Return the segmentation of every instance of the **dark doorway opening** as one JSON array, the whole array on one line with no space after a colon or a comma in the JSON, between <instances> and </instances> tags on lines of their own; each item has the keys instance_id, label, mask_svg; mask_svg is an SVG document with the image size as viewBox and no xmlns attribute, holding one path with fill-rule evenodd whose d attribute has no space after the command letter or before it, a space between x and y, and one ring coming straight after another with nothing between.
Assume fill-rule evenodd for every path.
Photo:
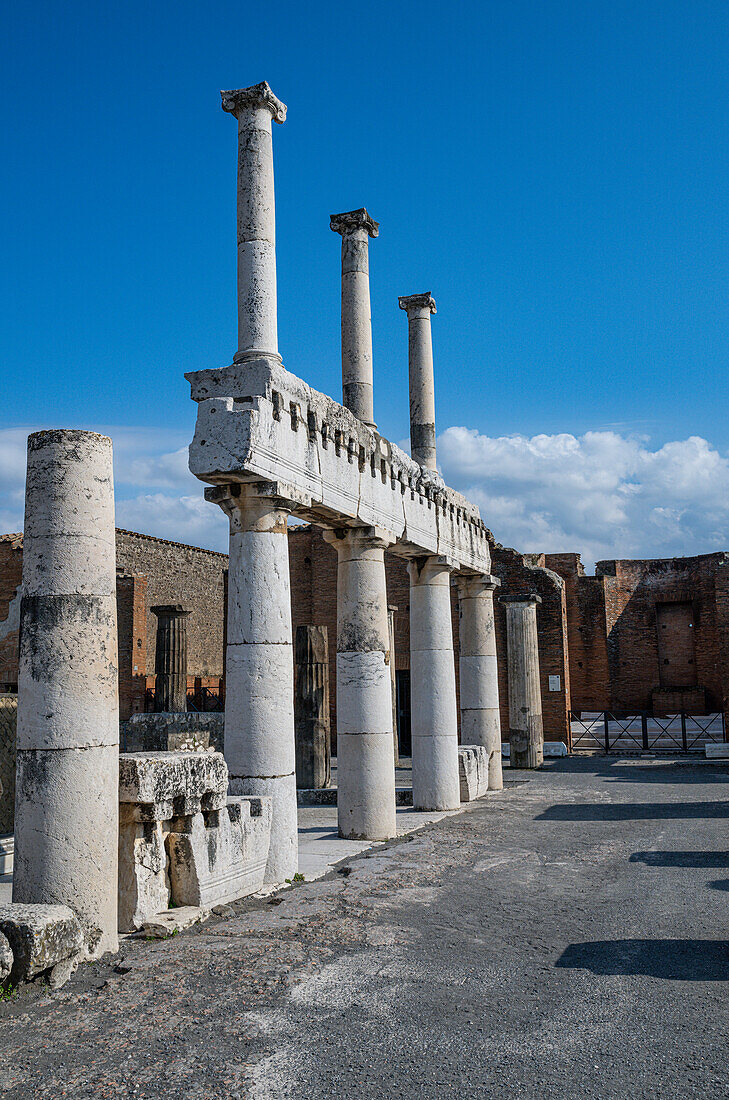
<instances>
[{"instance_id":1,"label":"dark doorway opening","mask_svg":"<svg viewBox=\"0 0 729 1100\"><path fill-rule=\"evenodd\" d=\"M410 669L396 670L396 702L398 747L400 756L411 757L411 707L410 684Z\"/></svg>"}]
</instances>

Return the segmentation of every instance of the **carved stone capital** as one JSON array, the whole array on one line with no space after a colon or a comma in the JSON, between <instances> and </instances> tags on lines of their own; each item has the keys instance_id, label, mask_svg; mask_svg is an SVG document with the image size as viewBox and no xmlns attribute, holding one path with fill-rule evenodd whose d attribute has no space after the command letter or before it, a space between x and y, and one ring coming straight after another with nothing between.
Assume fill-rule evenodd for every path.
<instances>
[{"instance_id":1,"label":"carved stone capital","mask_svg":"<svg viewBox=\"0 0 729 1100\"><path fill-rule=\"evenodd\" d=\"M414 309L428 308L432 314L437 313L436 304L432 296L430 291L408 296L400 296L398 300L400 308L408 312Z\"/></svg>"},{"instance_id":2,"label":"carved stone capital","mask_svg":"<svg viewBox=\"0 0 729 1100\"><path fill-rule=\"evenodd\" d=\"M286 120L287 107L275 95L266 81L247 88L221 91L222 106L223 110L238 117L239 113L247 109L264 107L269 110L274 121L280 124Z\"/></svg>"},{"instance_id":3,"label":"carved stone capital","mask_svg":"<svg viewBox=\"0 0 729 1100\"><path fill-rule=\"evenodd\" d=\"M453 579L460 599L476 598L488 593L492 593L501 585L501 581L498 577L488 574L473 575L460 573Z\"/></svg>"},{"instance_id":4,"label":"carved stone capital","mask_svg":"<svg viewBox=\"0 0 729 1100\"><path fill-rule=\"evenodd\" d=\"M375 238L379 235L379 224L369 214L364 207L353 211L330 215L330 229L341 234L343 237L349 235L360 229L364 229L370 237Z\"/></svg>"}]
</instances>

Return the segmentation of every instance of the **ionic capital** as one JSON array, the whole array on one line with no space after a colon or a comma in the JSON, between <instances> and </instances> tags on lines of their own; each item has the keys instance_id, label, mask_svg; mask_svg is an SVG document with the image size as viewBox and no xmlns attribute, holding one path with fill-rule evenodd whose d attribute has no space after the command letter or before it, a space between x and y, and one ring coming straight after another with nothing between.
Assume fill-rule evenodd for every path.
<instances>
[{"instance_id":1,"label":"ionic capital","mask_svg":"<svg viewBox=\"0 0 729 1100\"><path fill-rule=\"evenodd\" d=\"M358 230L364 230L370 237L375 238L379 235L379 224L369 214L364 207L353 211L330 215L330 229L341 234L343 237L350 236Z\"/></svg>"},{"instance_id":2,"label":"ionic capital","mask_svg":"<svg viewBox=\"0 0 729 1100\"><path fill-rule=\"evenodd\" d=\"M406 296L400 296L398 299L399 307L407 312L409 317L411 311L423 309L428 309L432 315L437 312L435 302L430 291L422 293Z\"/></svg>"},{"instance_id":3,"label":"ionic capital","mask_svg":"<svg viewBox=\"0 0 729 1100\"><path fill-rule=\"evenodd\" d=\"M266 81L247 88L221 91L222 107L224 111L232 114L237 117L246 110L261 108L265 108L269 110L274 121L280 124L286 120L287 107L275 95Z\"/></svg>"}]
</instances>

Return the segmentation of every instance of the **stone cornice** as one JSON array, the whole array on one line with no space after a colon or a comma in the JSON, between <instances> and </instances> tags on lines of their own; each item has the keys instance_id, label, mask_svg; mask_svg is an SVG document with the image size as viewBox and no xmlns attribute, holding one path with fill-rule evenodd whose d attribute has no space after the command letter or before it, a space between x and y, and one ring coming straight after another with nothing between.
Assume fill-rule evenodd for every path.
<instances>
[{"instance_id":1,"label":"stone cornice","mask_svg":"<svg viewBox=\"0 0 729 1100\"><path fill-rule=\"evenodd\" d=\"M430 291L408 296L400 296L398 299L399 307L408 312L412 309L428 308L432 314L437 313L436 304L432 296Z\"/></svg>"},{"instance_id":2,"label":"stone cornice","mask_svg":"<svg viewBox=\"0 0 729 1100\"><path fill-rule=\"evenodd\" d=\"M348 235L359 229L364 229L372 239L379 235L379 224L369 214L364 207L353 211L330 215L330 229L344 236Z\"/></svg>"},{"instance_id":3,"label":"stone cornice","mask_svg":"<svg viewBox=\"0 0 729 1100\"><path fill-rule=\"evenodd\" d=\"M243 109L264 107L269 110L274 121L280 124L286 120L287 106L275 96L267 82L263 82L247 88L221 91L222 106L223 110L236 116Z\"/></svg>"}]
</instances>

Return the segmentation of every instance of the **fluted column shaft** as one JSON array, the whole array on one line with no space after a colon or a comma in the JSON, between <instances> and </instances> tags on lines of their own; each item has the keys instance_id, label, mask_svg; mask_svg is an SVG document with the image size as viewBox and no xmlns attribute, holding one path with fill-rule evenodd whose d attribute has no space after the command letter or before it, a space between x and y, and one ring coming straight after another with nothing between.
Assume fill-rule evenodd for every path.
<instances>
[{"instance_id":1,"label":"fluted column shaft","mask_svg":"<svg viewBox=\"0 0 729 1100\"><path fill-rule=\"evenodd\" d=\"M542 599L536 594L522 595L505 595L499 599L506 609L509 700L509 714L510 766L518 768L537 768L543 763L543 730L537 624L537 608Z\"/></svg>"},{"instance_id":2,"label":"fluted column shaft","mask_svg":"<svg viewBox=\"0 0 729 1100\"><path fill-rule=\"evenodd\" d=\"M363 209L330 216L330 228L342 235L341 261L342 265L341 284L341 341L343 405L369 426L374 426L372 333L369 280L368 239L379 234L379 224Z\"/></svg>"},{"instance_id":3,"label":"fluted column shaft","mask_svg":"<svg viewBox=\"0 0 729 1100\"><path fill-rule=\"evenodd\" d=\"M426 468L436 470L436 458L434 373L431 328L431 314L436 313L436 304L429 291L425 293L399 298L399 307L407 312L408 322L410 416L410 438L412 458Z\"/></svg>"},{"instance_id":4,"label":"fluted column shaft","mask_svg":"<svg viewBox=\"0 0 729 1100\"><path fill-rule=\"evenodd\" d=\"M277 330L277 294L275 240L275 213L272 132L272 120L282 124L286 116L286 107L275 96L266 82L253 87L221 92L223 109L236 117L239 125L237 199L238 280L238 348L234 362L263 355L279 360Z\"/></svg>"},{"instance_id":5,"label":"fluted column shaft","mask_svg":"<svg viewBox=\"0 0 729 1100\"><path fill-rule=\"evenodd\" d=\"M393 541L389 535L374 528L358 528L325 533L325 538L336 548L338 555L337 597L337 773L339 834L350 839L386 840L396 835L392 697L391 692L389 636L384 551Z\"/></svg>"},{"instance_id":6,"label":"fluted column shaft","mask_svg":"<svg viewBox=\"0 0 729 1100\"><path fill-rule=\"evenodd\" d=\"M453 636L450 593L450 568L442 559L433 556L410 561L411 729L412 741L413 807L422 810L449 810L458 808L460 801L458 761L458 733Z\"/></svg>"},{"instance_id":7,"label":"fluted column shaft","mask_svg":"<svg viewBox=\"0 0 729 1100\"><path fill-rule=\"evenodd\" d=\"M190 612L184 610L181 605L160 605L150 609L158 618L155 655L155 711L160 712L185 713L187 709L187 672L188 662L187 639L187 618Z\"/></svg>"},{"instance_id":8,"label":"fluted column shaft","mask_svg":"<svg viewBox=\"0 0 729 1100\"><path fill-rule=\"evenodd\" d=\"M503 788L497 656L493 598L494 590L500 583L498 578L486 575L476 576L461 575L456 580L459 596L459 624L460 646L459 665L460 681L461 745L480 745L486 748L489 760L489 789L498 790Z\"/></svg>"},{"instance_id":9,"label":"fluted column shaft","mask_svg":"<svg viewBox=\"0 0 729 1100\"><path fill-rule=\"evenodd\" d=\"M231 794L271 796L273 803L271 838L265 881L274 883L292 878L298 866L298 839L295 767L293 654L286 501L266 494L266 488L248 484L206 490L206 498L219 504L230 518L224 755L229 769Z\"/></svg>"}]
</instances>

